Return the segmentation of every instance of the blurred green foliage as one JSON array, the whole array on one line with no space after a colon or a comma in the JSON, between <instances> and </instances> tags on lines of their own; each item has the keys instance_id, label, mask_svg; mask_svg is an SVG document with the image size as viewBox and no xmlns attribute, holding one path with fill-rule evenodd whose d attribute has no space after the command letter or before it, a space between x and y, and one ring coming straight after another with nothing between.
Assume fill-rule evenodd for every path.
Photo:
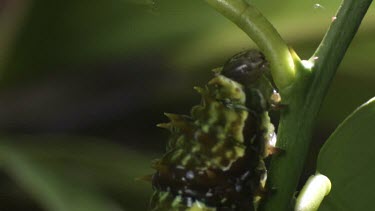
<instances>
[{"instance_id":1,"label":"blurred green foliage","mask_svg":"<svg viewBox=\"0 0 375 211\"><path fill-rule=\"evenodd\" d=\"M222 65L232 54L255 46L248 37L231 23L200 0L183 1L167 0L138 0L76 1L24 0L16 1L8 0L0 6L0 88L0 125L3 135L0 139L0 154L3 177L0 205L0 209L23 210L35 202L37 210L145 210L152 185L134 179L154 172L150 167L150 160L163 152L167 134L154 128L155 124L164 120L162 111L187 113L190 106L197 103L198 97L192 90L193 86L205 83L211 75L210 69ZM316 149L337 124L356 107L374 95L375 61L371 56L375 49L375 41L372 35L375 31L375 16L371 8L347 54L323 106L316 132ZM307 59L318 45L338 8L340 1L297 0L275 1L253 0L254 4L264 13L301 57Z\"/></svg>"}]
</instances>

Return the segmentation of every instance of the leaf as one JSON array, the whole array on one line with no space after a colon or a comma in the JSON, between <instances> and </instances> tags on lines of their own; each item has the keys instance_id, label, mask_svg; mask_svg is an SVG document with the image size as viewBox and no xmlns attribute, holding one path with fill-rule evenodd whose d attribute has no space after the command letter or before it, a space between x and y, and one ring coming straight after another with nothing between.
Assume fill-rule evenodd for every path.
<instances>
[{"instance_id":1,"label":"leaf","mask_svg":"<svg viewBox=\"0 0 375 211\"><path fill-rule=\"evenodd\" d=\"M375 98L373 98L361 106L348 117L341 124L329 138L321 150L318 158L317 171L325 175L331 180L332 184L331 192L324 200L321 206L320 210L338 210L343 211L348 210L370 210L373 206L373 193L375 189L375 184L373 180L375 177L375 167L374 165L375 155L374 151L375 147L375 137L374 133L375 119Z\"/></svg>"},{"instance_id":2,"label":"leaf","mask_svg":"<svg viewBox=\"0 0 375 211\"><path fill-rule=\"evenodd\" d=\"M149 167L150 159L111 143L95 140L78 140L72 141L72 137L65 141L59 140L37 141L30 138L25 142L19 142L19 140L11 142L3 141L0 145L0 167L22 188L28 193L42 206L47 210L60 211L79 211L86 210L99 211L108 210L115 211L120 210L119 201L122 201L122 208L129 210L144 210L147 206L147 202L151 189L151 184L134 180L137 178L153 171ZM137 203L142 200L145 203ZM115 196L116 204L113 197L109 196Z\"/></svg>"},{"instance_id":3,"label":"leaf","mask_svg":"<svg viewBox=\"0 0 375 211\"><path fill-rule=\"evenodd\" d=\"M71 183L71 181L64 181L52 172L51 172L46 169L41 168L30 162L21 155L19 155L16 151L6 147L3 147L1 151L3 163L3 167L10 176L39 202L42 206L48 210L61 211L70 211L93 210L97 211L108 210L121 210L115 206L116 205L105 198L97 194L81 188L78 184Z\"/></svg>"}]
</instances>

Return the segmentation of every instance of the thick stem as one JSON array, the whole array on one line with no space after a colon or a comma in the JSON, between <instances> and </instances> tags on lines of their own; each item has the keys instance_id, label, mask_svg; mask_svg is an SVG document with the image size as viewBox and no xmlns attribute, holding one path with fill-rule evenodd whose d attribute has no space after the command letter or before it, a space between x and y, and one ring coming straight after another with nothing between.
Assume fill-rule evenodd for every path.
<instances>
[{"instance_id":1,"label":"thick stem","mask_svg":"<svg viewBox=\"0 0 375 211\"><path fill-rule=\"evenodd\" d=\"M287 211L291 210L291 202L299 180L310 145L312 130L315 124L315 120L332 79L335 74L337 69L366 12L372 1L373 0L344 0L331 26L317 51L310 60L313 64L311 73L302 66L296 68L302 71L297 71L297 81L293 87L282 95L287 102L288 108L281 112L281 118L279 128L278 141L277 145L287 151L284 155L272 158L269 180L272 186L277 188L277 192L269 199L265 205L265 210L272 211L276 210L281 211Z\"/></svg>"},{"instance_id":2,"label":"thick stem","mask_svg":"<svg viewBox=\"0 0 375 211\"><path fill-rule=\"evenodd\" d=\"M265 55L271 66L272 75L277 87L281 90L287 87L293 83L295 79L294 59L287 45L273 26L255 7L247 3L243 0L204 0L207 2L218 11L237 25L254 41Z\"/></svg>"},{"instance_id":3,"label":"thick stem","mask_svg":"<svg viewBox=\"0 0 375 211\"><path fill-rule=\"evenodd\" d=\"M267 58L271 63L272 75L283 97L283 103L288 104L287 108L282 111L278 133L278 141L277 146L285 150L283 155L273 157L270 170L269 179L271 186L277 188L276 193L269 198L264 208L270 211L291 211L291 204L305 161L310 145L312 132L318 112L334 75L368 8L373 0L344 0L329 30L313 57L309 61L302 62L290 53L287 46L273 27L254 7L241 0L205 0L212 6L229 19L239 26L242 30L248 34L265 54Z\"/></svg>"}]
</instances>

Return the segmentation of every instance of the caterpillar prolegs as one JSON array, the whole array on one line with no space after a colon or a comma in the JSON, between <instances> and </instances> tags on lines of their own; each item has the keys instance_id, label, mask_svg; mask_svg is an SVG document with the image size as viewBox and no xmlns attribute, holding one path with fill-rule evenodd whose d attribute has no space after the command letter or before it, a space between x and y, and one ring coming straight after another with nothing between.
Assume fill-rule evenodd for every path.
<instances>
[{"instance_id":1,"label":"caterpillar prolegs","mask_svg":"<svg viewBox=\"0 0 375 211\"><path fill-rule=\"evenodd\" d=\"M223 210L256 210L264 192L267 175L264 159L275 150L276 136L268 112L272 105L280 100L267 74L268 64L261 52L254 50L249 50L236 55L229 60L223 67L216 70L214 76L204 88L195 88L202 96L202 103L193 107L190 115L165 114L171 121L157 126L170 130L171 134L167 146L167 151L162 158L154 162L153 167L157 170L152 179L153 187L155 191L150 204L150 210L156 211L175 210L206 211Z\"/></svg>"}]
</instances>

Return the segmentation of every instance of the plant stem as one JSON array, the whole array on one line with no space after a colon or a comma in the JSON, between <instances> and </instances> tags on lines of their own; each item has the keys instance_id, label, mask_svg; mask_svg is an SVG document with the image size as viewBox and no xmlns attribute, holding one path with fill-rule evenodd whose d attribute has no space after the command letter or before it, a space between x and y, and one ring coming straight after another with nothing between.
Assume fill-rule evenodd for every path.
<instances>
[{"instance_id":1,"label":"plant stem","mask_svg":"<svg viewBox=\"0 0 375 211\"><path fill-rule=\"evenodd\" d=\"M291 54L287 45L273 26L255 7L242 0L204 0L214 8L241 28L258 46L265 55L271 66L272 75L277 87L281 90L292 84L295 79L294 59Z\"/></svg>"},{"instance_id":2,"label":"plant stem","mask_svg":"<svg viewBox=\"0 0 375 211\"><path fill-rule=\"evenodd\" d=\"M373 0L344 0L338 12L325 37L314 55L310 61L313 65L311 71L306 71L306 67L301 66L297 67L297 81L293 87L282 95L285 99L288 105L287 109L281 112L281 117L278 136L278 146L286 151L285 155L281 156L277 156L272 159L269 178L273 187L277 187L277 192L269 199L265 205L265 210L274 211L287 211L291 210L291 202L297 186L305 161L311 141L311 136L313 128L316 122L315 120L332 79L335 74L337 69L365 14L372 1Z\"/></svg>"},{"instance_id":3,"label":"plant stem","mask_svg":"<svg viewBox=\"0 0 375 211\"><path fill-rule=\"evenodd\" d=\"M305 161L311 141L312 133L320 107L333 77L367 10L373 0L344 0L327 33L316 52L309 61L311 66L304 65L298 58L290 53L287 46L275 29L260 13L257 9L241 0L206 0L210 5L236 24L249 35L265 54L267 59L271 62L272 75L281 93L284 103L288 105L286 109L282 110L278 132L278 139L277 146L285 150L285 154L272 157L269 179L271 187L277 188L277 192L266 201L264 209L270 211L288 211L292 209L292 201Z\"/></svg>"},{"instance_id":4,"label":"plant stem","mask_svg":"<svg viewBox=\"0 0 375 211\"><path fill-rule=\"evenodd\" d=\"M310 61L312 61L314 65L313 70L315 72L313 86L312 84L312 89L316 89L324 93L329 86L344 55L359 27L363 18L373 0L344 0L336 16L332 19L332 23L324 38L317 49ZM321 88L325 86L325 90Z\"/></svg>"}]
</instances>

